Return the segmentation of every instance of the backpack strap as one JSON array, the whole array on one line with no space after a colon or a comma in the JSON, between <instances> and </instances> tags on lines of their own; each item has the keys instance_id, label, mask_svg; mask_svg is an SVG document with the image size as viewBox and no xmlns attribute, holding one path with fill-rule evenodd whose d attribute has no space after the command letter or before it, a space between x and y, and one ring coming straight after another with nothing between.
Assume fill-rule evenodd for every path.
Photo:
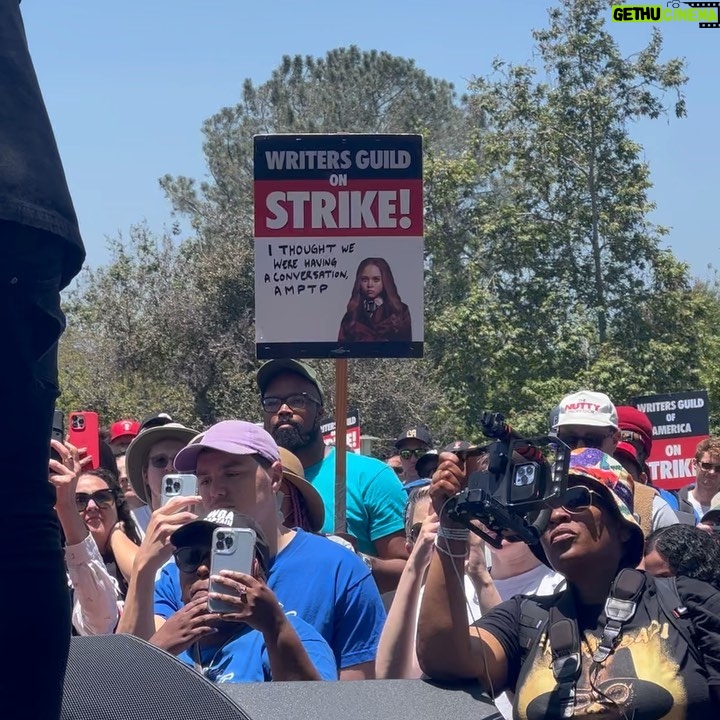
<instances>
[{"instance_id":1,"label":"backpack strap","mask_svg":"<svg viewBox=\"0 0 720 720\"><path fill-rule=\"evenodd\" d=\"M560 597L556 605L552 606L549 610L540 604L535 597L526 597L521 602L520 613L519 642L521 649L521 668L524 664L531 650L535 647L542 632L546 629L552 654L551 668L557 684L554 692L560 704L562 717L570 719L574 715L576 692L576 685L581 673L581 647L573 600L570 592L566 591Z\"/></svg>"},{"instance_id":2,"label":"backpack strap","mask_svg":"<svg viewBox=\"0 0 720 720\"><path fill-rule=\"evenodd\" d=\"M521 601L520 610L520 620L518 638L521 651L521 667L530 651L535 645L546 626L549 618L549 613L547 609L539 604L535 597L526 597Z\"/></svg>"},{"instance_id":3,"label":"backpack strap","mask_svg":"<svg viewBox=\"0 0 720 720\"><path fill-rule=\"evenodd\" d=\"M581 673L581 651L578 626L575 617L566 617L560 604L551 608L549 614L548 634L552 655L552 669L556 684L554 694L560 706L561 717L570 718L574 716L576 693L576 685Z\"/></svg>"},{"instance_id":4,"label":"backpack strap","mask_svg":"<svg viewBox=\"0 0 720 720\"><path fill-rule=\"evenodd\" d=\"M605 605L606 622L601 639L592 659L594 664L602 664L613 651L620 635L623 625L633 618L637 609L638 601L645 586L645 574L639 571L629 568L623 568L614 581Z\"/></svg>"}]
</instances>

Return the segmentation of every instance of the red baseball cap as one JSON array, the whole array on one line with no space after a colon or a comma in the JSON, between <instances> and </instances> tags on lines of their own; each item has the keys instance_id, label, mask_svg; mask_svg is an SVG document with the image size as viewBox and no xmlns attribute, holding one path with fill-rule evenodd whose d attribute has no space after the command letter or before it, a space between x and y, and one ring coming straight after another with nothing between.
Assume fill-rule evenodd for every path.
<instances>
[{"instance_id":1,"label":"red baseball cap","mask_svg":"<svg viewBox=\"0 0 720 720\"><path fill-rule=\"evenodd\" d=\"M123 437L134 438L139 432L140 428L140 424L138 421L130 419L124 419L114 422L110 429L110 441L111 443Z\"/></svg>"},{"instance_id":2,"label":"red baseball cap","mask_svg":"<svg viewBox=\"0 0 720 720\"><path fill-rule=\"evenodd\" d=\"M649 456L652 450L653 434L653 427L652 423L647 415L633 406L619 406L616 408L618 417L618 426L621 432L625 431L633 434L642 442L646 455Z\"/></svg>"},{"instance_id":3,"label":"red baseball cap","mask_svg":"<svg viewBox=\"0 0 720 720\"><path fill-rule=\"evenodd\" d=\"M636 447L628 442L621 441L617 445L615 452L616 459L620 460L623 456L632 460L638 467L641 471L645 473L649 483L652 477L651 474L650 469L647 464L641 462Z\"/></svg>"}]
</instances>

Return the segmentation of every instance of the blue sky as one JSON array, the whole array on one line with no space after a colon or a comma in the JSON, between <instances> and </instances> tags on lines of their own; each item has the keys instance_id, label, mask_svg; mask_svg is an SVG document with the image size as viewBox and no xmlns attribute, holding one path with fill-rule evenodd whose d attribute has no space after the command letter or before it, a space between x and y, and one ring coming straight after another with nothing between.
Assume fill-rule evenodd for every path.
<instances>
[{"instance_id":1,"label":"blue sky","mask_svg":"<svg viewBox=\"0 0 720 720\"><path fill-rule=\"evenodd\" d=\"M157 183L165 172L203 178L206 172L202 151L201 123L220 108L237 102L244 78L263 83L284 54L324 55L327 50L352 44L411 58L429 74L452 81L461 93L472 76L487 74L493 56L519 63L531 59L533 28L545 26L548 1L518 0L505 4L454 0L407 2L367 0L359 5L319 0L308 4L285 0L255 5L237 0L122 0L69 0L24 0L22 6L29 42L65 167L92 266L107 261L106 239L145 219L158 232L171 221L170 208ZM667 243L697 276L709 276L708 263L715 264L720 242L714 219L720 185L720 138L717 130L720 78L720 29L699 29L695 23L664 23L665 57L684 56L689 65L688 118L640 122L631 132L643 146L655 186L650 195L659 207L652 219L671 228ZM626 54L642 48L650 34L649 24L608 24Z\"/></svg>"}]
</instances>

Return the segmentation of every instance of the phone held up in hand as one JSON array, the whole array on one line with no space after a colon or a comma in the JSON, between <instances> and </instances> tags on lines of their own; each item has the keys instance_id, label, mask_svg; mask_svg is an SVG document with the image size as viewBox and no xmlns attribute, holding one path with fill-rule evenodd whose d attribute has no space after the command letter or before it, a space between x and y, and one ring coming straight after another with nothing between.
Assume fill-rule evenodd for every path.
<instances>
[{"instance_id":1,"label":"phone held up in hand","mask_svg":"<svg viewBox=\"0 0 720 720\"><path fill-rule=\"evenodd\" d=\"M253 563L255 554L256 532L250 528L234 528L220 527L215 529L213 533L211 555L211 575L218 575L222 569L252 575ZM237 606L209 597L208 602L208 611L218 613L237 612ZM211 581L209 585L209 592L215 592L228 595L239 596L231 588Z\"/></svg>"},{"instance_id":2,"label":"phone held up in hand","mask_svg":"<svg viewBox=\"0 0 720 720\"><path fill-rule=\"evenodd\" d=\"M163 477L161 485L161 506L165 506L172 499L178 497L192 497L198 495L198 483L196 475L192 474L168 474Z\"/></svg>"},{"instance_id":3,"label":"phone held up in hand","mask_svg":"<svg viewBox=\"0 0 720 720\"><path fill-rule=\"evenodd\" d=\"M90 456L92 460L90 466L86 466L86 469L96 469L100 467L100 436L99 417L96 412L88 411L79 411L69 413L69 424L68 441L78 449L82 448L86 448L86 456Z\"/></svg>"}]
</instances>

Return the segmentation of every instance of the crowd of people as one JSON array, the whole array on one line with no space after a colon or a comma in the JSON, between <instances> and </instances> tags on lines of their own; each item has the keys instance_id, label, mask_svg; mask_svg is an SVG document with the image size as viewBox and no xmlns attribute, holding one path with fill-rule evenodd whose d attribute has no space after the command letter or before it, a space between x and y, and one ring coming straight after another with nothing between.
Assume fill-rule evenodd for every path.
<instances>
[{"instance_id":1,"label":"crowd of people","mask_svg":"<svg viewBox=\"0 0 720 720\"><path fill-rule=\"evenodd\" d=\"M564 397L550 414L550 431L570 452L567 491L547 501L550 516L539 544L502 540L496 548L444 513L446 501L467 486L466 441L452 440L439 452L427 425L403 427L395 441L396 454L384 461L348 451L346 459L346 532L334 532L336 450L322 439L325 395L315 371L303 361L284 359L265 362L256 375L263 421L225 420L201 431L183 425L163 412L138 420L119 419L110 425L102 440L112 449L112 466L88 470L84 449L52 441L62 460L51 460L50 482L58 489L57 509L64 533L68 578L73 591L72 621L75 634L130 633L164 649L216 683L293 680L432 678L447 681L479 679L505 717L559 717L566 713L619 717L670 709L703 712L712 702L720 653L720 602L715 600L720 574L720 437L701 441L694 462L697 482L680 492L694 510L682 512L676 494L653 489L647 463L652 447L652 426L647 416L632 406L615 406L603 392L581 391ZM213 530L223 527L252 528L257 538L252 573L211 572ZM566 692L542 658L555 654L551 620L556 611L576 626L578 668ZM608 600L624 568L638 573L633 612L610 640ZM659 581L675 577L672 593L680 607L697 612L702 633L677 631L655 598ZM195 493L169 499L163 495L163 480L174 473L197 477ZM528 644L523 624L529 598L539 619ZM475 451L477 469L488 470L490 444ZM211 608L214 600L226 604L223 613ZM674 683L656 685L667 674ZM595 659L606 645L607 659Z\"/></svg>"}]
</instances>

